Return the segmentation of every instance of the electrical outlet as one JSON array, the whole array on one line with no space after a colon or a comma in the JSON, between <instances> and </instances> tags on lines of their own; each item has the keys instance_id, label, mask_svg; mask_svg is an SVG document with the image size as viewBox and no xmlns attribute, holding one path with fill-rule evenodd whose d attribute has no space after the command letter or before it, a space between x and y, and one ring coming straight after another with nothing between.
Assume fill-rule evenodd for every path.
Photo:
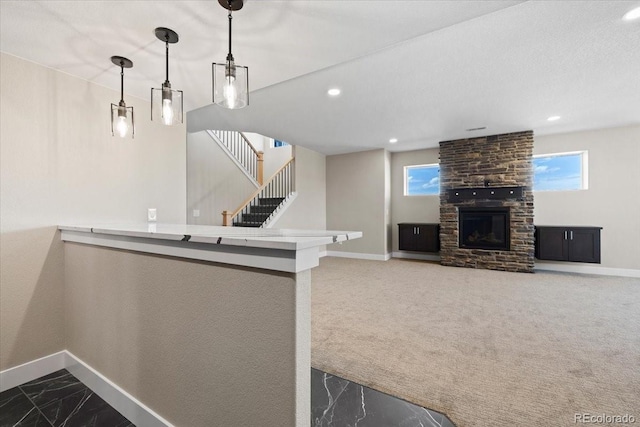
<instances>
[{"instance_id":1,"label":"electrical outlet","mask_svg":"<svg viewBox=\"0 0 640 427\"><path fill-rule=\"evenodd\" d=\"M153 222L157 221L157 210L154 208L149 208L148 211L148 220L149 222Z\"/></svg>"},{"instance_id":2,"label":"electrical outlet","mask_svg":"<svg viewBox=\"0 0 640 427\"><path fill-rule=\"evenodd\" d=\"M193 217L199 217L200 215L200 211L198 209L194 209L193 212Z\"/></svg>"}]
</instances>

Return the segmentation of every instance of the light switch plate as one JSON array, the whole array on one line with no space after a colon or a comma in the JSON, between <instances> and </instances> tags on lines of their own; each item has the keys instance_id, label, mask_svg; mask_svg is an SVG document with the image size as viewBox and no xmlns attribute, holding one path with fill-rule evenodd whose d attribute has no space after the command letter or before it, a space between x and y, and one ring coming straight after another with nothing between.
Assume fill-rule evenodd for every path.
<instances>
[{"instance_id":1,"label":"light switch plate","mask_svg":"<svg viewBox=\"0 0 640 427\"><path fill-rule=\"evenodd\" d=\"M194 209L193 212L193 217L199 217L200 215L200 211L198 209Z\"/></svg>"},{"instance_id":2,"label":"light switch plate","mask_svg":"<svg viewBox=\"0 0 640 427\"><path fill-rule=\"evenodd\" d=\"M153 222L157 221L157 210L154 208L149 208L148 211L148 220L149 222Z\"/></svg>"}]
</instances>

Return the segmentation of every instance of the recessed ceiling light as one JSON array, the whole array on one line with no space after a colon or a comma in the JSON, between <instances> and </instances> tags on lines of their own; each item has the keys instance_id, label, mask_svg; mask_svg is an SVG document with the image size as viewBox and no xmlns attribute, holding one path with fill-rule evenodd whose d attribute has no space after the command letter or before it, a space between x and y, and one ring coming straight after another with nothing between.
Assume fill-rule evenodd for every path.
<instances>
[{"instance_id":1,"label":"recessed ceiling light","mask_svg":"<svg viewBox=\"0 0 640 427\"><path fill-rule=\"evenodd\" d=\"M390 140L389 138L389 143L397 143L398 141L398 139L396 138L391 138Z\"/></svg>"},{"instance_id":2,"label":"recessed ceiling light","mask_svg":"<svg viewBox=\"0 0 640 427\"><path fill-rule=\"evenodd\" d=\"M624 20L629 21L634 20L640 18L640 7L637 7L627 12L623 17Z\"/></svg>"},{"instance_id":3,"label":"recessed ceiling light","mask_svg":"<svg viewBox=\"0 0 640 427\"><path fill-rule=\"evenodd\" d=\"M329 96L333 96L334 97L340 95L341 91L340 89L336 88L333 88L329 89L328 92L327 92Z\"/></svg>"},{"instance_id":4,"label":"recessed ceiling light","mask_svg":"<svg viewBox=\"0 0 640 427\"><path fill-rule=\"evenodd\" d=\"M556 121L560 119L562 117L560 116L552 116L547 119L549 121Z\"/></svg>"}]
</instances>

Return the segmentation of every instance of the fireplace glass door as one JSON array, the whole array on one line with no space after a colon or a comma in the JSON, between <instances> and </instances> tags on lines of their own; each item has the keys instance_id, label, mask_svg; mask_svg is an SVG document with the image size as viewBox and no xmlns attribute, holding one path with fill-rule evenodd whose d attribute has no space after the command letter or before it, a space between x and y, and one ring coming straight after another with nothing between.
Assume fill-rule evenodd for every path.
<instances>
[{"instance_id":1,"label":"fireplace glass door","mask_svg":"<svg viewBox=\"0 0 640 427\"><path fill-rule=\"evenodd\" d=\"M459 208L459 247L473 249L504 250L509 250L510 245L509 232L510 224L508 208Z\"/></svg>"}]
</instances>

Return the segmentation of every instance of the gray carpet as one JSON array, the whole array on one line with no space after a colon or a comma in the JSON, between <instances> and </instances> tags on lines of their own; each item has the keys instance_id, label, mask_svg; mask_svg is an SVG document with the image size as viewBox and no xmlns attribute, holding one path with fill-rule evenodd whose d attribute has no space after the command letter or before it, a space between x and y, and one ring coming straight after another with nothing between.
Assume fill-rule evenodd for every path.
<instances>
[{"instance_id":1,"label":"gray carpet","mask_svg":"<svg viewBox=\"0 0 640 427\"><path fill-rule=\"evenodd\" d=\"M545 272L527 274L445 267L429 262L393 259L386 262L325 257L312 272L312 366L447 414L458 427L509 426L575 426L575 413L618 415L631 414L640 424L640 279Z\"/></svg>"}]
</instances>

